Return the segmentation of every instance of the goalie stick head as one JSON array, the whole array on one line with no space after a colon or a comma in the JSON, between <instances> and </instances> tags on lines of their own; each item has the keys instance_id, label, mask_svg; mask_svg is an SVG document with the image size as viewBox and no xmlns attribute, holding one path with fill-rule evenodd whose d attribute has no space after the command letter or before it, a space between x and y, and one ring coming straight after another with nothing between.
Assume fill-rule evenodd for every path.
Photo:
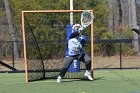
<instances>
[{"instance_id":1,"label":"goalie stick head","mask_svg":"<svg viewBox=\"0 0 140 93\"><path fill-rule=\"evenodd\" d=\"M82 12L81 15L81 24L83 28L85 28L90 25L93 21L94 17L92 13L92 12L86 10Z\"/></svg>"}]
</instances>

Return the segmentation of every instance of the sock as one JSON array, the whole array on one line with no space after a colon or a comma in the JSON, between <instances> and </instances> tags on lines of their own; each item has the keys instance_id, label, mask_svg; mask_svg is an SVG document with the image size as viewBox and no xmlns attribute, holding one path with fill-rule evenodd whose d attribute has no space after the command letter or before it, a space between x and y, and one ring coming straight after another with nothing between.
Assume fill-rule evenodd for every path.
<instances>
[{"instance_id":1,"label":"sock","mask_svg":"<svg viewBox=\"0 0 140 93\"><path fill-rule=\"evenodd\" d=\"M86 70L87 75L88 74L91 74L90 70Z\"/></svg>"}]
</instances>

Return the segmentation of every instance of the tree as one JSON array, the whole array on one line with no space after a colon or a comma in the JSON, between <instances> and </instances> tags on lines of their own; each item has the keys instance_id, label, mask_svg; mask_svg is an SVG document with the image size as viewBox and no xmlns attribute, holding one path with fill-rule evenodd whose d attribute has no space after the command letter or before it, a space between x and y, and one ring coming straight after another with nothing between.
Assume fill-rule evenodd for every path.
<instances>
[{"instance_id":1,"label":"tree","mask_svg":"<svg viewBox=\"0 0 140 93\"><path fill-rule=\"evenodd\" d=\"M130 5L130 9L129 13L130 11L131 23L131 27L133 28L137 28L137 23L136 10L136 5L135 0L129 0ZM138 34L134 32L133 33L133 38L135 39L134 42L134 48L137 52L137 55L140 56L140 45L138 39Z\"/></svg>"},{"instance_id":2,"label":"tree","mask_svg":"<svg viewBox=\"0 0 140 93\"><path fill-rule=\"evenodd\" d=\"M122 34L122 33L126 31L125 30L124 28L129 28L127 29L131 28L129 29L136 28L137 26L137 22L136 11L136 7L135 0L109 0L108 2L110 10L111 11L109 15L109 27L111 31L112 29L114 33L118 38L118 35L120 39ZM135 39L133 45L134 43L134 48L137 53L138 56L140 56L140 48L139 48L140 46L138 42L138 36L135 32L131 33L133 34L133 39ZM126 34L131 32L130 31L130 30L128 30Z\"/></svg>"},{"instance_id":3,"label":"tree","mask_svg":"<svg viewBox=\"0 0 140 93\"><path fill-rule=\"evenodd\" d=\"M11 40L15 41L16 40L15 35L15 33L13 23L11 14L9 4L9 0L4 0L6 13L9 26L9 30L11 34ZM14 51L14 56L15 58L19 58L18 50L17 45L17 43L15 42L13 43Z\"/></svg>"},{"instance_id":4,"label":"tree","mask_svg":"<svg viewBox=\"0 0 140 93\"><path fill-rule=\"evenodd\" d=\"M83 0L83 2L79 2L79 0L74 0L74 9L77 10L81 9L85 10L89 10L90 9L94 10L94 14L95 18L94 23L94 31L96 39L109 39L114 37L113 33L108 29L108 15L109 11L107 5L106 6L107 0ZM59 0L57 3L56 0L10 0L10 4L12 9L12 13L14 18L14 23L15 21L16 25L21 24L21 11L26 10L68 10L70 9L69 4L69 0ZM55 31L52 31L55 29L51 29L49 28L50 31L41 31L41 29L45 29L49 27L41 26L39 27L41 28L36 28L38 27L34 25L40 24L38 23L41 22L37 19L44 18L37 14L33 16L30 16L30 14L25 16L28 16L28 20L32 23L30 23L32 27L35 27L35 30L33 31L38 31L38 32L35 32L35 36L36 35L38 39L46 38L47 41L48 36L50 37L51 35L51 38L48 39L55 40L58 36L55 36L59 34L59 38L64 36L60 36L61 34L65 34L64 31L61 30L61 33L54 34ZM54 14L47 18L44 15L45 19L42 20L44 20L46 19L45 24L50 24L48 25L58 22L62 23L65 25L69 23L69 15L64 14L64 16L60 16L64 18L63 19L61 22L58 20L57 19L53 20L53 16L59 16ZM80 23L80 16L75 15L73 16L77 18L74 18L74 23ZM87 38L91 38L87 36L90 36L89 28L87 28L88 31L85 31L82 33L86 34ZM51 49L54 48L50 46L50 49L54 51L57 49ZM40 35L39 32L40 29L40 32L45 36ZM52 52L48 52L48 57L51 53ZM35 17L37 20L36 20L32 21ZM45 51L49 51L51 50L47 50ZM46 46L49 47L49 46L50 45ZM49 49L47 48L46 48L44 49ZM21 27L20 25L19 28ZM90 49L89 47L88 49ZM43 52L42 53L43 55Z\"/></svg>"}]
</instances>

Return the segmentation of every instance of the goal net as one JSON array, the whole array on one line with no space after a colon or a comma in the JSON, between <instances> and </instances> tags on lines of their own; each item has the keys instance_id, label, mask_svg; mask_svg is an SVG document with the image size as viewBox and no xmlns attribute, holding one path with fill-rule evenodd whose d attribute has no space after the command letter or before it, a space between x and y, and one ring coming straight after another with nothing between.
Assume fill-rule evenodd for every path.
<instances>
[{"instance_id":1,"label":"goal net","mask_svg":"<svg viewBox=\"0 0 140 93\"><path fill-rule=\"evenodd\" d=\"M44 10L42 11L22 11L22 28L23 40L24 54L24 58L26 77L26 82L38 80L42 79L57 78L58 75L60 71L63 66L64 62L63 60L65 56L66 46L66 26L70 24L70 12L73 12L73 23L80 23L81 12L85 10L71 10L73 11L67 10ZM84 48L86 52L90 57L91 55L92 63L92 72L93 70L93 24L90 25L90 26L85 29L82 33L82 34L86 36L87 41L87 45ZM64 78L83 78L84 76L85 68L85 64L81 62L80 63L80 71L78 72L67 72Z\"/></svg>"}]
</instances>

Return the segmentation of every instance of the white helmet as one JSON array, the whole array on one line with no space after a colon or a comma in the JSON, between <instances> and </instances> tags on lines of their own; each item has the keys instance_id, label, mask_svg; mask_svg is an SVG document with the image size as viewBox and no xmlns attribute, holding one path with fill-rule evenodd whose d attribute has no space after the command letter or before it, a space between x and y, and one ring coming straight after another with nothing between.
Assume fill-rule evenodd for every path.
<instances>
[{"instance_id":1,"label":"white helmet","mask_svg":"<svg viewBox=\"0 0 140 93\"><path fill-rule=\"evenodd\" d=\"M81 27L81 25L79 24L74 24L72 28L72 32L77 32L75 31L79 32Z\"/></svg>"}]
</instances>

